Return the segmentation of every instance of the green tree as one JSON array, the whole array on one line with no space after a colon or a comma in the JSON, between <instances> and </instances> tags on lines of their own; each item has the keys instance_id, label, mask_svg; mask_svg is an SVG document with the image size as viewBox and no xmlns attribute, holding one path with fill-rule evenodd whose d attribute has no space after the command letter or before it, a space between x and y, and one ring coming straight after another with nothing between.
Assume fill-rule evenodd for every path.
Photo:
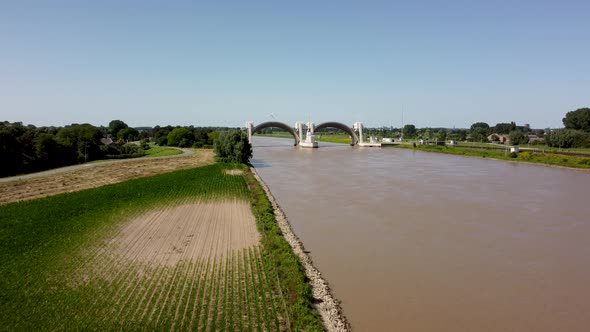
<instances>
[{"instance_id":1,"label":"green tree","mask_svg":"<svg viewBox=\"0 0 590 332\"><path fill-rule=\"evenodd\" d=\"M476 122L471 125L470 130L472 131L478 128L485 129L486 131L490 129L490 127L487 123L483 122Z\"/></svg>"},{"instance_id":2,"label":"green tree","mask_svg":"<svg viewBox=\"0 0 590 332\"><path fill-rule=\"evenodd\" d=\"M57 135L58 142L64 146L77 152L79 161L84 162L99 159L101 158L103 154L99 147L103 144L100 141L103 136L100 129L89 124L73 124L60 130Z\"/></svg>"},{"instance_id":3,"label":"green tree","mask_svg":"<svg viewBox=\"0 0 590 332\"><path fill-rule=\"evenodd\" d=\"M415 125L411 124L406 124L403 129L403 133L404 137L408 138L412 138L416 136L417 131Z\"/></svg>"},{"instance_id":4,"label":"green tree","mask_svg":"<svg viewBox=\"0 0 590 332\"><path fill-rule=\"evenodd\" d=\"M547 145L552 147L567 148L586 147L590 147L590 133L585 132L581 130L567 129L559 129L555 130L546 130L544 138Z\"/></svg>"},{"instance_id":5,"label":"green tree","mask_svg":"<svg viewBox=\"0 0 590 332\"><path fill-rule=\"evenodd\" d=\"M242 163L247 164L252 156L252 148L250 142L249 144L248 136L245 132L237 130L228 130L220 133L218 138L214 142L214 149L217 155L219 161L231 163Z\"/></svg>"},{"instance_id":6,"label":"green tree","mask_svg":"<svg viewBox=\"0 0 590 332\"><path fill-rule=\"evenodd\" d=\"M22 158L21 147L18 141L18 138L26 129L20 125L16 123L14 124L3 125L0 129L0 155L2 159L0 163L0 175L1 177L19 174L22 170Z\"/></svg>"},{"instance_id":7,"label":"green tree","mask_svg":"<svg viewBox=\"0 0 590 332\"><path fill-rule=\"evenodd\" d=\"M440 130L437 135L438 142L439 141L446 141L447 137L447 131L445 130Z\"/></svg>"},{"instance_id":8,"label":"green tree","mask_svg":"<svg viewBox=\"0 0 590 332\"><path fill-rule=\"evenodd\" d=\"M497 123L493 129L494 132L501 134L508 134L511 132L516 130L518 128L517 127L514 121L510 123Z\"/></svg>"},{"instance_id":9,"label":"green tree","mask_svg":"<svg viewBox=\"0 0 590 332\"><path fill-rule=\"evenodd\" d=\"M173 129L168 135L167 138L167 144L170 146L179 146L182 140L185 139L187 140L184 142L188 142L188 146L192 145L192 143L194 140L194 136L191 130L188 129L183 127Z\"/></svg>"},{"instance_id":10,"label":"green tree","mask_svg":"<svg viewBox=\"0 0 590 332\"><path fill-rule=\"evenodd\" d=\"M47 169L72 164L76 162L77 157L73 150L67 148L59 143L55 136L51 134L42 133L35 139L36 157L37 157L38 169Z\"/></svg>"},{"instance_id":11,"label":"green tree","mask_svg":"<svg viewBox=\"0 0 590 332\"><path fill-rule=\"evenodd\" d=\"M487 137L490 133L490 128L488 124L484 122L477 122L473 124L472 123L470 130L470 136L472 141L477 142L485 142L487 141Z\"/></svg>"},{"instance_id":12,"label":"green tree","mask_svg":"<svg viewBox=\"0 0 590 332\"><path fill-rule=\"evenodd\" d=\"M120 130L127 128L128 128L128 125L124 122L120 120L111 120L108 127L108 133L114 137L118 137L117 136Z\"/></svg>"},{"instance_id":13,"label":"green tree","mask_svg":"<svg viewBox=\"0 0 590 332\"><path fill-rule=\"evenodd\" d=\"M515 131L510 132L509 136L510 144L515 145L525 144L528 143L528 136L524 135L522 131L518 130L513 130Z\"/></svg>"},{"instance_id":14,"label":"green tree","mask_svg":"<svg viewBox=\"0 0 590 332\"><path fill-rule=\"evenodd\" d=\"M137 137L141 140L149 140L150 137L148 132L144 130L140 130L139 133L139 137Z\"/></svg>"},{"instance_id":15,"label":"green tree","mask_svg":"<svg viewBox=\"0 0 590 332\"><path fill-rule=\"evenodd\" d=\"M563 120L562 120L566 129L570 129L581 130L586 132L590 132L590 108L581 108L574 111L568 112Z\"/></svg>"},{"instance_id":16,"label":"green tree","mask_svg":"<svg viewBox=\"0 0 590 332\"><path fill-rule=\"evenodd\" d=\"M117 134L117 138L122 139L125 141L133 141L138 139L139 133L135 128L127 127L128 128L121 129Z\"/></svg>"},{"instance_id":17,"label":"green tree","mask_svg":"<svg viewBox=\"0 0 590 332\"><path fill-rule=\"evenodd\" d=\"M457 131L457 139L460 141L465 141L467 138L467 131L463 129L461 129Z\"/></svg>"}]
</instances>

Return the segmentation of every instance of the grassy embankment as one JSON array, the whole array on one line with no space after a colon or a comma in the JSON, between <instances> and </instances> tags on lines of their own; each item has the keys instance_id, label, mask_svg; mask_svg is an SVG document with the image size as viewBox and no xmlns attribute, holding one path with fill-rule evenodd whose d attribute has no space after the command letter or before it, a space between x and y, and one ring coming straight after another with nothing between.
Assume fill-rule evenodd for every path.
<instances>
[{"instance_id":1,"label":"grassy embankment","mask_svg":"<svg viewBox=\"0 0 590 332\"><path fill-rule=\"evenodd\" d=\"M350 144L352 139L346 134L338 134L316 133L316 140L320 142L324 142L341 143ZM271 134L256 134L255 136L271 137L280 138L293 138L292 134L285 132L278 132Z\"/></svg>"},{"instance_id":2,"label":"grassy embankment","mask_svg":"<svg viewBox=\"0 0 590 332\"><path fill-rule=\"evenodd\" d=\"M531 149L540 150L544 152L562 152L583 153L590 154L590 148L565 148L551 147L546 145L538 144L525 144L520 146L521 150L525 149ZM458 145L460 147L467 147L472 146L486 148L509 148L511 145L505 145L494 143L469 142L468 142L459 142Z\"/></svg>"},{"instance_id":3,"label":"grassy embankment","mask_svg":"<svg viewBox=\"0 0 590 332\"><path fill-rule=\"evenodd\" d=\"M522 151L517 154L512 154L506 151L494 150L473 149L461 147L422 145L416 145L416 147L410 144L392 145L399 148L412 149L429 152L433 152L457 155L497 159L514 161L527 162L550 165L575 168L581 168L590 169L590 157L573 156L551 153L535 153Z\"/></svg>"},{"instance_id":4,"label":"grassy embankment","mask_svg":"<svg viewBox=\"0 0 590 332\"><path fill-rule=\"evenodd\" d=\"M316 135L316 140L320 142L327 142L336 143L349 144L351 143L351 139L348 134L340 134L342 133L332 134L319 133L317 134Z\"/></svg>"},{"instance_id":5,"label":"grassy embankment","mask_svg":"<svg viewBox=\"0 0 590 332\"><path fill-rule=\"evenodd\" d=\"M457 155L497 159L514 161L527 162L565 167L590 169L590 157L576 156L572 156L554 153L537 153L522 151L516 155L508 153L504 151L488 149L487 150L479 149L474 149L458 146L453 147L448 146L417 145L414 148L412 144L396 144L391 146L400 148L413 149L429 152L433 152ZM348 135L344 134L322 134L317 140L321 142L328 142L350 144L350 139ZM548 151L590 152L588 149L560 149L543 146L534 146L538 149L545 149ZM497 145L493 145L481 143L478 145L476 142L474 146L479 146L483 148L497 147Z\"/></svg>"},{"instance_id":6,"label":"grassy embankment","mask_svg":"<svg viewBox=\"0 0 590 332\"><path fill-rule=\"evenodd\" d=\"M161 157L166 156L177 155L182 153L182 151L174 148L157 146L151 146L149 150L145 150L145 156L146 158L155 157Z\"/></svg>"},{"instance_id":7,"label":"grassy embankment","mask_svg":"<svg viewBox=\"0 0 590 332\"><path fill-rule=\"evenodd\" d=\"M3 330L121 330L171 330L292 330L322 330L319 316L311 310L311 293L299 261L283 238L274 219L272 207L248 169L242 165L244 176L225 175L223 171L227 166L217 164L82 191L0 206L0 324ZM249 199L262 237L260 245L239 251L221 261L212 258L180 264L176 267L123 265L120 270L104 271L106 265L92 263L113 260L110 256L95 257L111 238L123 221L150 211L192 201L207 201L225 199Z\"/></svg>"}]
</instances>

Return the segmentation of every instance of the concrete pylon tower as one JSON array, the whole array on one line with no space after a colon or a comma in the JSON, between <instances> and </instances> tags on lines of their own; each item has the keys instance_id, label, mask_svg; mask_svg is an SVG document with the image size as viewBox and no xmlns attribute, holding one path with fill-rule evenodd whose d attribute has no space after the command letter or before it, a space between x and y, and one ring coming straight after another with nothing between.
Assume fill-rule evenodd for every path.
<instances>
[{"instance_id":1,"label":"concrete pylon tower","mask_svg":"<svg viewBox=\"0 0 590 332\"><path fill-rule=\"evenodd\" d=\"M363 143L363 123L361 122L355 122L353 125L353 129L359 132L359 143Z\"/></svg>"},{"instance_id":2,"label":"concrete pylon tower","mask_svg":"<svg viewBox=\"0 0 590 332\"><path fill-rule=\"evenodd\" d=\"M298 132L299 138L301 140L303 136L303 123L299 121L298 120L295 124L296 131Z\"/></svg>"},{"instance_id":3,"label":"concrete pylon tower","mask_svg":"<svg viewBox=\"0 0 590 332\"><path fill-rule=\"evenodd\" d=\"M246 127L248 134L249 143L252 144L252 140L253 122L251 121L247 121L246 123Z\"/></svg>"}]
</instances>

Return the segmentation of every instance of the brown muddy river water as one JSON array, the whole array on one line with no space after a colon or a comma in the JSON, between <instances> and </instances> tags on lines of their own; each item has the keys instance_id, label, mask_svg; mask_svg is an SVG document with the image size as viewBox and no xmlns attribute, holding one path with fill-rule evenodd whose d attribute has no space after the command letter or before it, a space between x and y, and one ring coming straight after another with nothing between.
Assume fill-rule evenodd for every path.
<instances>
[{"instance_id":1,"label":"brown muddy river water","mask_svg":"<svg viewBox=\"0 0 590 332\"><path fill-rule=\"evenodd\" d=\"M590 331L590 172L389 148L371 149L321 143L317 150L294 148L291 140L255 137L253 163L285 212L294 230L311 254L315 264L330 284L354 330L360 331Z\"/></svg>"}]
</instances>

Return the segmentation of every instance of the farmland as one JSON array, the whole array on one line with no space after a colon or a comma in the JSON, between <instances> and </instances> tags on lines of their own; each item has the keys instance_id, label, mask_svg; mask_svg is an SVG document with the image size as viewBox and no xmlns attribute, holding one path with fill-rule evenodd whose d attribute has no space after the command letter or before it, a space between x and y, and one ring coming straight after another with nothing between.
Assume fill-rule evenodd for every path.
<instances>
[{"instance_id":1,"label":"farmland","mask_svg":"<svg viewBox=\"0 0 590 332\"><path fill-rule=\"evenodd\" d=\"M155 176L126 181L97 188L62 194L0 206L0 299L0 325L7 330L55 329L128 330L246 330L271 331L294 330L322 330L319 316L311 310L311 291L306 283L301 265L280 234L269 203L246 167L232 166L233 172L226 172L228 166L216 164Z\"/></svg>"},{"instance_id":2,"label":"farmland","mask_svg":"<svg viewBox=\"0 0 590 332\"><path fill-rule=\"evenodd\" d=\"M141 178L194 167L214 164L214 154L212 150L201 149L195 151L194 155L173 157L174 161L163 158L146 158L125 160L113 162L105 162L87 167L83 165L78 169L66 172L8 182L0 182L0 205L14 202L27 200L86 189L93 188L137 178Z\"/></svg>"}]
</instances>

